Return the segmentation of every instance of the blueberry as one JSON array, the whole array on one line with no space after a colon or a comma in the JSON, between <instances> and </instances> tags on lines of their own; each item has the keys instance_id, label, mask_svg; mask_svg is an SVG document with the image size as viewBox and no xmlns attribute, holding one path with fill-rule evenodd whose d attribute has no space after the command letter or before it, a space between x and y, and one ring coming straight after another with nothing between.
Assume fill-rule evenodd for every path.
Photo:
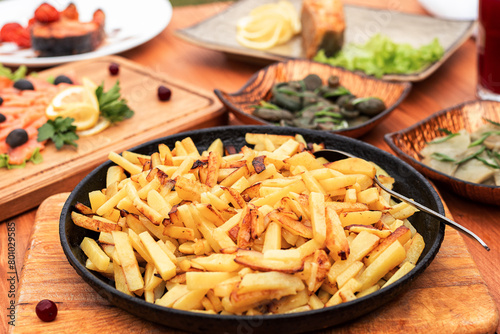
<instances>
[{"instance_id":1,"label":"blueberry","mask_svg":"<svg viewBox=\"0 0 500 334\"><path fill-rule=\"evenodd\" d=\"M4 100L2 99L4 98L0 97L0 107L2 105Z\"/></svg>"},{"instance_id":2,"label":"blueberry","mask_svg":"<svg viewBox=\"0 0 500 334\"><path fill-rule=\"evenodd\" d=\"M29 81L25 79L20 79L16 81L13 86L18 89L21 90L34 90L34 88L33 84Z\"/></svg>"},{"instance_id":3,"label":"blueberry","mask_svg":"<svg viewBox=\"0 0 500 334\"><path fill-rule=\"evenodd\" d=\"M0 113L0 123L2 123L6 121L6 116L4 114Z\"/></svg>"},{"instance_id":4,"label":"blueberry","mask_svg":"<svg viewBox=\"0 0 500 334\"><path fill-rule=\"evenodd\" d=\"M60 83L64 83L73 84L73 81L68 77L64 75L60 75L56 77L54 81L54 85L58 85Z\"/></svg>"},{"instance_id":5,"label":"blueberry","mask_svg":"<svg viewBox=\"0 0 500 334\"><path fill-rule=\"evenodd\" d=\"M18 147L18 146L22 145L28 141L28 136L27 132L23 129L13 129L8 135L6 139L6 143L12 148Z\"/></svg>"}]
</instances>

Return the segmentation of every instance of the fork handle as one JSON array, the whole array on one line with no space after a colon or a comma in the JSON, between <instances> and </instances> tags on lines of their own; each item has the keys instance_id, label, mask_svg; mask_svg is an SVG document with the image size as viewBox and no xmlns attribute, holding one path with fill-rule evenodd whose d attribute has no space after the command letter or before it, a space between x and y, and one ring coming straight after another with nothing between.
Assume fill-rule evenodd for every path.
<instances>
[{"instance_id":1,"label":"fork handle","mask_svg":"<svg viewBox=\"0 0 500 334\"><path fill-rule=\"evenodd\" d=\"M459 231L465 234L469 237L478 241L488 252L490 249L484 241L471 231L457 223L425 206L414 201L406 197L387 188L379 181L377 177L375 177L376 183L385 191L389 193L393 196L417 208L421 211L425 212L441 220L446 224Z\"/></svg>"}]
</instances>

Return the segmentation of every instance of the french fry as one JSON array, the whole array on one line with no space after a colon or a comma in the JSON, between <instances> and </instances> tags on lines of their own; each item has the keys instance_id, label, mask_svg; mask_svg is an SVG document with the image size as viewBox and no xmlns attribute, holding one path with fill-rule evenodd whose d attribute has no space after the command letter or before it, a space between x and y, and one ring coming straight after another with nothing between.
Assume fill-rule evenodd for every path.
<instances>
[{"instance_id":1,"label":"french fry","mask_svg":"<svg viewBox=\"0 0 500 334\"><path fill-rule=\"evenodd\" d=\"M177 239L195 240L194 230L192 228L175 226L171 225L167 225L162 233L172 238Z\"/></svg>"},{"instance_id":2,"label":"french fry","mask_svg":"<svg viewBox=\"0 0 500 334\"><path fill-rule=\"evenodd\" d=\"M365 260L364 258L364 263L368 266L377 259L377 257L381 255L391 244L397 241L401 244L405 244L411 237L411 231L404 226L401 226L397 229L386 238L382 239L382 241L374 250L367 254Z\"/></svg>"},{"instance_id":3,"label":"french fry","mask_svg":"<svg viewBox=\"0 0 500 334\"><path fill-rule=\"evenodd\" d=\"M128 160L126 159L114 152L110 152L108 156L109 160L113 161L114 162L132 175L141 173L142 172L142 168L137 165L132 163Z\"/></svg>"},{"instance_id":4,"label":"french fry","mask_svg":"<svg viewBox=\"0 0 500 334\"><path fill-rule=\"evenodd\" d=\"M278 222L281 226L293 234L297 235L302 236L309 239L313 238L313 230L311 227L304 225L304 223L298 220L292 218L288 215L279 210L274 210L266 216L269 220Z\"/></svg>"},{"instance_id":5,"label":"french fry","mask_svg":"<svg viewBox=\"0 0 500 334\"><path fill-rule=\"evenodd\" d=\"M339 215L340 220L343 226L356 225L373 225L381 219L382 213L381 211L361 211L357 212L344 212Z\"/></svg>"},{"instance_id":6,"label":"french fry","mask_svg":"<svg viewBox=\"0 0 500 334\"><path fill-rule=\"evenodd\" d=\"M302 260L292 260L284 261L269 259L264 258L262 254L258 252L252 251L247 252L238 252L238 253L234 261L242 265L255 270L268 272L273 271L284 273L294 273L303 270L303 264Z\"/></svg>"},{"instance_id":7,"label":"french fry","mask_svg":"<svg viewBox=\"0 0 500 334\"><path fill-rule=\"evenodd\" d=\"M289 140L295 138L292 136L288 136L278 135L266 134L246 133L245 138L246 142L250 144L255 145L259 143L264 141L265 138L268 138L273 143L276 145L281 145L288 141Z\"/></svg>"},{"instance_id":8,"label":"french fry","mask_svg":"<svg viewBox=\"0 0 500 334\"><path fill-rule=\"evenodd\" d=\"M325 220L326 226L326 247L330 250L331 254L334 259L339 258L344 261L348 256L350 251L349 243L347 239L339 217L334 208L330 207L327 207Z\"/></svg>"},{"instance_id":9,"label":"french fry","mask_svg":"<svg viewBox=\"0 0 500 334\"><path fill-rule=\"evenodd\" d=\"M107 199L105 194L100 190L96 190L89 193L89 198L91 206L92 211L95 213L97 209L105 203Z\"/></svg>"},{"instance_id":10,"label":"french fry","mask_svg":"<svg viewBox=\"0 0 500 334\"><path fill-rule=\"evenodd\" d=\"M208 271L231 272L235 272L242 268L239 264L235 262L236 254L212 254L205 257L197 257L192 259L191 261L201 266Z\"/></svg>"},{"instance_id":11,"label":"french fry","mask_svg":"<svg viewBox=\"0 0 500 334\"><path fill-rule=\"evenodd\" d=\"M115 286L117 290L123 292L128 295L133 296L133 294L129 289L126 283L126 281L124 273L122 269L118 264L114 263L113 268L114 274Z\"/></svg>"},{"instance_id":12,"label":"french fry","mask_svg":"<svg viewBox=\"0 0 500 334\"><path fill-rule=\"evenodd\" d=\"M406 252L406 259L404 260L402 265L403 265L408 262L414 265L416 265L417 262L422 252L425 247L425 243L423 237L419 234L417 233L411 240L406 243L410 243Z\"/></svg>"},{"instance_id":13,"label":"french fry","mask_svg":"<svg viewBox=\"0 0 500 334\"><path fill-rule=\"evenodd\" d=\"M236 273L232 272L186 272L186 283L189 290L206 289L212 289L218 284L236 275Z\"/></svg>"},{"instance_id":14,"label":"french fry","mask_svg":"<svg viewBox=\"0 0 500 334\"><path fill-rule=\"evenodd\" d=\"M213 141L209 148L201 153L191 138L179 139L171 150L166 144L158 144L158 151L147 155L125 151L121 155L111 152L109 158L117 164L107 171L106 187L89 193L90 204L77 203L71 217L76 225L100 232L99 243L85 238L81 246L87 256L86 267L114 279L116 289L158 305L207 314L241 314L246 316L300 312L331 306L359 298L391 284L413 269L425 246L423 238L411 225L410 220L416 209L404 203L395 203L388 194L374 185L373 175L379 172L381 181L390 188L395 181L371 162L352 158L331 162L310 153L323 148L323 144L308 144L303 137L261 134L247 134L248 144L239 150L233 146L224 146L221 139Z\"/></svg>"},{"instance_id":15,"label":"french fry","mask_svg":"<svg viewBox=\"0 0 500 334\"><path fill-rule=\"evenodd\" d=\"M244 275L239 285L238 289L238 293L244 293L262 290L289 289L294 289L297 291L304 289L304 284L298 277L291 275L279 272L265 272L261 273L251 273Z\"/></svg>"},{"instance_id":16,"label":"french fry","mask_svg":"<svg viewBox=\"0 0 500 334\"><path fill-rule=\"evenodd\" d=\"M77 202L75 205L75 207L81 214L86 215L91 215L96 212L94 211L89 207L83 204L84 203Z\"/></svg>"},{"instance_id":17,"label":"french fry","mask_svg":"<svg viewBox=\"0 0 500 334\"><path fill-rule=\"evenodd\" d=\"M324 195L321 193L312 192L309 197L309 209L311 213L311 219L313 235L314 240L320 245L324 244L326 240L327 227L326 226L325 210Z\"/></svg>"},{"instance_id":18,"label":"french fry","mask_svg":"<svg viewBox=\"0 0 500 334\"><path fill-rule=\"evenodd\" d=\"M376 173L376 169L374 165L367 161L359 158L348 158L332 162L328 162L325 166L340 172L343 174L362 174L367 176L372 179L373 179Z\"/></svg>"},{"instance_id":19,"label":"french fry","mask_svg":"<svg viewBox=\"0 0 500 334\"><path fill-rule=\"evenodd\" d=\"M175 309L186 310L195 310L201 308L201 301L208 291L208 289L199 289L190 291L186 294L178 299L171 307Z\"/></svg>"},{"instance_id":20,"label":"french fry","mask_svg":"<svg viewBox=\"0 0 500 334\"><path fill-rule=\"evenodd\" d=\"M361 290L368 288L373 285L377 282L388 272L395 267L405 259L405 251L403 247L399 242L400 241L396 241L386 248L381 255L369 265L366 268L360 276L359 280L361 284Z\"/></svg>"},{"instance_id":21,"label":"french fry","mask_svg":"<svg viewBox=\"0 0 500 334\"><path fill-rule=\"evenodd\" d=\"M93 239L85 237L80 245L81 249L90 260L100 271L104 271L107 269L110 262L110 259Z\"/></svg>"},{"instance_id":22,"label":"french fry","mask_svg":"<svg viewBox=\"0 0 500 334\"><path fill-rule=\"evenodd\" d=\"M167 280L171 278L176 275L176 267L170 259L160 247L154 240L148 232L142 232L139 236L143 244L147 250L154 263L157 270L164 280Z\"/></svg>"},{"instance_id":23,"label":"french fry","mask_svg":"<svg viewBox=\"0 0 500 334\"><path fill-rule=\"evenodd\" d=\"M98 232L104 231L105 232L109 232L123 229L119 225L113 222L94 219L78 213L76 212L72 212L71 217L74 223L79 226L84 228Z\"/></svg>"},{"instance_id":24,"label":"french fry","mask_svg":"<svg viewBox=\"0 0 500 334\"><path fill-rule=\"evenodd\" d=\"M113 231L112 233L115 244L115 250L120 260L121 266L125 277L126 283L130 291L134 291L144 288L144 283L143 278L139 270L139 266L127 233L119 231Z\"/></svg>"},{"instance_id":25,"label":"french fry","mask_svg":"<svg viewBox=\"0 0 500 334\"><path fill-rule=\"evenodd\" d=\"M383 289L396 281L405 275L413 269L415 268L415 265L409 262L404 262L404 263L391 277L382 287Z\"/></svg>"}]
</instances>

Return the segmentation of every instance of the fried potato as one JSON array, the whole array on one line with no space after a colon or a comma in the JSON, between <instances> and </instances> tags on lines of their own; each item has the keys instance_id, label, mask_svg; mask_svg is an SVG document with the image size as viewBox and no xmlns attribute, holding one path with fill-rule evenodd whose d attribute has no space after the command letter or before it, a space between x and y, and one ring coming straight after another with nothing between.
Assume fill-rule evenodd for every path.
<instances>
[{"instance_id":1,"label":"fried potato","mask_svg":"<svg viewBox=\"0 0 500 334\"><path fill-rule=\"evenodd\" d=\"M113 231L112 233L113 239L115 243L115 250L119 259L125 278L127 286L130 291L135 291L144 288L144 281L141 273L139 269L139 266L127 233L120 231Z\"/></svg>"},{"instance_id":2,"label":"fried potato","mask_svg":"<svg viewBox=\"0 0 500 334\"><path fill-rule=\"evenodd\" d=\"M75 224L84 228L100 232L98 242L87 237L80 246L87 257L86 267L113 279L117 290L161 306L209 314L266 315L308 311L339 304L359 298L394 283L414 268L425 246L423 238L411 225L410 221L416 209L404 203L395 203L388 194L374 185L374 175L382 170L370 162L355 158L329 162L312 154L314 150L324 148L323 144L308 144L302 136L288 136L248 133L246 137L248 145L238 150L217 139L203 152L190 137L177 141L173 148L161 143L157 151L147 155L126 151L121 155L111 152L108 158L117 164L107 171L105 188L90 191L88 203L78 203L71 216ZM379 180L390 187L395 183L392 177L381 175Z\"/></svg>"},{"instance_id":3,"label":"fried potato","mask_svg":"<svg viewBox=\"0 0 500 334\"><path fill-rule=\"evenodd\" d=\"M82 250L88 258L100 271L104 271L107 269L110 262L110 259L99 246L95 240L85 237L82 242L80 246Z\"/></svg>"},{"instance_id":4,"label":"fried potato","mask_svg":"<svg viewBox=\"0 0 500 334\"><path fill-rule=\"evenodd\" d=\"M94 219L76 212L72 212L71 217L74 223L79 226L84 228L98 232L104 231L109 232L123 229L119 225L111 221Z\"/></svg>"}]
</instances>

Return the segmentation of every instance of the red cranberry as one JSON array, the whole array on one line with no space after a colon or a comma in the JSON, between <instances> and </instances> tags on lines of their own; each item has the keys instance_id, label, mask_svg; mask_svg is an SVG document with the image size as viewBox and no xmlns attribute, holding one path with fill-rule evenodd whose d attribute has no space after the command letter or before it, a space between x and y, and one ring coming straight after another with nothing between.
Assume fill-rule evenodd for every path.
<instances>
[{"instance_id":1,"label":"red cranberry","mask_svg":"<svg viewBox=\"0 0 500 334\"><path fill-rule=\"evenodd\" d=\"M36 313L39 318L43 321L46 322L50 322L54 320L56 318L58 310L57 309L57 305L53 302L49 300L45 299L39 302L36 307Z\"/></svg>"},{"instance_id":2,"label":"red cranberry","mask_svg":"<svg viewBox=\"0 0 500 334\"><path fill-rule=\"evenodd\" d=\"M170 89L162 85L158 87L158 97L160 101L166 101L170 100L172 93Z\"/></svg>"},{"instance_id":3,"label":"red cranberry","mask_svg":"<svg viewBox=\"0 0 500 334\"><path fill-rule=\"evenodd\" d=\"M119 72L119 65L116 63L111 63L109 66L109 71L112 76L113 74L113 76L118 74Z\"/></svg>"}]
</instances>

